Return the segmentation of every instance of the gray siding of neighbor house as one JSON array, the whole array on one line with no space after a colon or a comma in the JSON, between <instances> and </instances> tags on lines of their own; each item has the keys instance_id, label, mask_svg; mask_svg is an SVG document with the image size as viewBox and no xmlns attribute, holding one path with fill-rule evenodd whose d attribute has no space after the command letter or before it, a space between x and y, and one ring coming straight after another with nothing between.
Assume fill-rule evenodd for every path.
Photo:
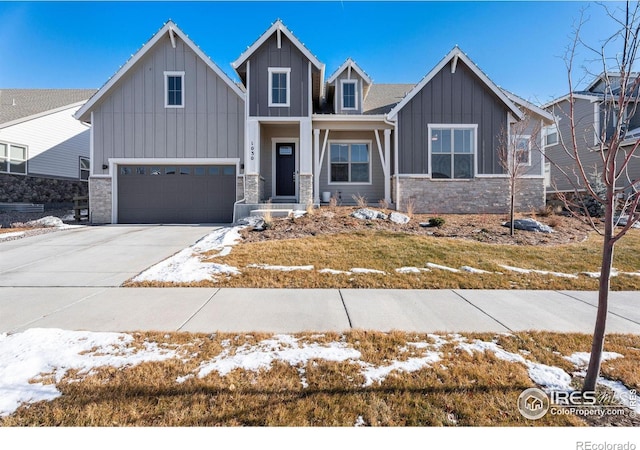
<instances>
[{"instance_id":1,"label":"gray siding of neighbor house","mask_svg":"<svg viewBox=\"0 0 640 450\"><path fill-rule=\"evenodd\" d=\"M606 134L606 140L608 140L612 137L614 130L614 118L615 114L612 109L613 105L609 104L609 111L605 111L605 103L601 102L599 106L600 113L599 116L601 131L605 120L607 121ZM627 110L627 114L629 121L627 126L627 130L632 130L640 127L640 113L633 114L633 106L630 106ZM617 102L617 98L615 101Z\"/></svg>"},{"instance_id":2,"label":"gray siding of neighbor house","mask_svg":"<svg viewBox=\"0 0 640 450\"><path fill-rule=\"evenodd\" d=\"M551 186L547 188L551 192L573 190L572 181L579 184L579 175L574 174L575 163L569 154L573 152L569 115L569 100L564 100L553 107L550 112L558 118L559 144L544 148L546 157L551 164L550 169ZM587 170L588 175L592 173L594 166L601 166L600 157L597 152L590 151L594 144L594 107L590 100L584 99L574 99L574 111L576 138L583 165ZM568 179L559 168L560 166L572 179ZM568 152L563 148L562 141L566 145Z\"/></svg>"},{"instance_id":3,"label":"gray siding of neighbor house","mask_svg":"<svg viewBox=\"0 0 640 450\"><path fill-rule=\"evenodd\" d=\"M543 141L542 126L541 122L537 117L533 116L527 126L527 128L520 134L531 136L530 166L526 166L522 172L522 176L544 176L543 166L544 168L544 157L542 153L543 145Z\"/></svg>"},{"instance_id":4,"label":"gray siding of neighbor house","mask_svg":"<svg viewBox=\"0 0 640 450\"><path fill-rule=\"evenodd\" d=\"M108 173L101 168L111 158L238 158L243 159L244 143L244 101L200 58L177 37L177 47L173 49L169 37L165 36L139 60L100 103L95 105L93 118L94 140L94 174ZM165 108L165 71L184 71L184 108Z\"/></svg>"},{"instance_id":5,"label":"gray siding of neighbor house","mask_svg":"<svg viewBox=\"0 0 640 450\"><path fill-rule=\"evenodd\" d=\"M339 75L335 81L335 114L362 114L363 94L363 79L359 76L355 70L351 70L351 78L348 77L348 71L345 70ZM357 81L356 96L356 109L343 109L342 106L342 84L341 80L348 80L348 79Z\"/></svg>"},{"instance_id":6,"label":"gray siding of neighbor house","mask_svg":"<svg viewBox=\"0 0 640 450\"><path fill-rule=\"evenodd\" d=\"M321 168L320 177L320 193L325 192L331 192L331 195L338 198L339 202L347 205L356 203L353 196L364 196L370 204L376 204L379 200L384 199L384 177L382 165L380 158L374 131L355 131L351 132L345 131L330 131L327 146ZM369 149L371 169L371 184L332 183L329 183L330 147L330 143L344 140L360 142L369 144ZM384 145L382 138L382 132L380 132L381 138L381 144Z\"/></svg>"},{"instance_id":7,"label":"gray siding of neighbor house","mask_svg":"<svg viewBox=\"0 0 640 450\"><path fill-rule=\"evenodd\" d=\"M277 38L275 32L267 41L250 56L249 63L249 115L255 117L309 117L309 61L283 33L281 37L281 48L277 49ZM268 70L270 67L291 68L290 77L290 98L289 107L269 107L269 74Z\"/></svg>"},{"instance_id":8,"label":"gray siding of neighbor house","mask_svg":"<svg viewBox=\"0 0 640 450\"><path fill-rule=\"evenodd\" d=\"M449 63L425 85L398 113L399 134L398 138L399 164L399 172L406 174L425 174L429 172L428 140L428 124L478 124L477 147L477 174L499 174L503 172L499 164L497 148L500 134L505 131L507 123L507 108L463 62L459 60L455 73L451 74L451 67Z\"/></svg>"}]
</instances>

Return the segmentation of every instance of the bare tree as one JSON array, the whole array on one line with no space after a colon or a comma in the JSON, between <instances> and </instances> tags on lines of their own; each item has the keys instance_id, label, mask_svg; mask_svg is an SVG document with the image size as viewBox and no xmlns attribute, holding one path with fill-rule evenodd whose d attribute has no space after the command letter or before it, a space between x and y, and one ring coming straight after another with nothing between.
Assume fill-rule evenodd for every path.
<instances>
[{"instance_id":1,"label":"bare tree","mask_svg":"<svg viewBox=\"0 0 640 450\"><path fill-rule=\"evenodd\" d=\"M517 195L520 191L520 180L527 172L532 160L534 153L540 151L538 143L540 131L540 121L535 121L531 120L530 116L526 115L522 120L510 123L509 129L502 132L498 138L498 161L507 176L509 183L509 201L510 235L514 235L515 204Z\"/></svg>"},{"instance_id":2,"label":"bare tree","mask_svg":"<svg viewBox=\"0 0 640 450\"><path fill-rule=\"evenodd\" d=\"M566 63L569 86L569 112L570 136L567 142L561 138L563 149L573 159L574 169L560 167L550 160L553 165L563 173L575 188L577 198L579 190L602 204L604 212L603 223L587 214L582 217L587 217L593 227L603 238L602 247L601 272L599 282L598 305L590 359L582 391L594 391L600 371L605 335L612 265L615 245L640 218L638 208L640 179L631 179L628 172L629 165L633 158L639 157L640 138L628 135L630 121L636 113L640 77L633 70L636 63L640 44L640 4L627 2L624 7L603 5L608 16L617 25L617 32L595 47L582 41L580 35L581 19L567 52ZM601 112L601 125L597 136L595 152L599 155L598 169L604 189L597 189L590 168L583 164L583 157L578 140L579 128L574 108L575 99L573 82L575 59L579 48L586 49L595 55L601 70L600 78L603 86ZM624 193L625 200L621 204L617 201L619 193Z\"/></svg>"}]
</instances>

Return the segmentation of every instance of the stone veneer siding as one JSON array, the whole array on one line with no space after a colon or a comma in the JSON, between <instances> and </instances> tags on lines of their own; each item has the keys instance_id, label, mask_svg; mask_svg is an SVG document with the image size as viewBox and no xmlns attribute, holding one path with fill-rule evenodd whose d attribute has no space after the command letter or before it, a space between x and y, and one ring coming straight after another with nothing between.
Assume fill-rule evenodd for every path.
<instances>
[{"instance_id":1,"label":"stone veneer siding","mask_svg":"<svg viewBox=\"0 0 640 450\"><path fill-rule=\"evenodd\" d=\"M245 174L245 193L244 191L245 202L248 204L258 204L260 201L260 176L257 174Z\"/></svg>"},{"instance_id":2,"label":"stone veneer siding","mask_svg":"<svg viewBox=\"0 0 640 450\"><path fill-rule=\"evenodd\" d=\"M75 196L86 196L88 191L88 183L85 181L56 178L51 178L28 175L14 175L1 173L0 176L0 202L5 203L34 203L41 204L64 203L72 203Z\"/></svg>"},{"instance_id":3,"label":"stone veneer siding","mask_svg":"<svg viewBox=\"0 0 640 450\"><path fill-rule=\"evenodd\" d=\"M396 208L401 211L406 211L408 202L413 201L414 213L457 214L507 213L509 209L509 181L505 178L477 178L469 180L434 180L427 178L400 177L398 181L399 200ZM520 186L519 191L516 195L516 212L527 212L541 209L545 207L545 194L544 179L524 178L519 180ZM393 184L394 192L396 187L394 177Z\"/></svg>"},{"instance_id":4,"label":"stone veneer siding","mask_svg":"<svg viewBox=\"0 0 640 450\"><path fill-rule=\"evenodd\" d=\"M89 182L89 196L90 218L90 223L97 224L112 223L112 181L111 177L90 177Z\"/></svg>"},{"instance_id":5,"label":"stone veneer siding","mask_svg":"<svg viewBox=\"0 0 640 450\"><path fill-rule=\"evenodd\" d=\"M313 202L313 174L299 174L299 204L306 205Z\"/></svg>"}]
</instances>

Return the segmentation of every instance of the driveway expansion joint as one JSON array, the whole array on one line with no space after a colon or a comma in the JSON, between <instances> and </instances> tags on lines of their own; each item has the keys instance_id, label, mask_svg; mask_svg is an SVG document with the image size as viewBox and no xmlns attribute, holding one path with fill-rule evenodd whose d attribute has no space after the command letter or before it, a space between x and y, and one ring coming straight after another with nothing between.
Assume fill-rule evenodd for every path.
<instances>
[{"instance_id":1,"label":"driveway expansion joint","mask_svg":"<svg viewBox=\"0 0 640 450\"><path fill-rule=\"evenodd\" d=\"M200 313L205 306L209 304L214 297L221 291L221 288L216 288L215 292L191 315L176 329L176 331L180 331L195 317Z\"/></svg>"},{"instance_id":2,"label":"driveway expansion joint","mask_svg":"<svg viewBox=\"0 0 640 450\"><path fill-rule=\"evenodd\" d=\"M572 299L588 305L597 310L598 305L594 305L588 302L574 296L564 291L559 291L553 291L559 293ZM640 322L629 318L622 315L614 312L608 309L608 314L612 315L638 325L640 325ZM612 292L610 290L609 294ZM610 300L610 295L608 299ZM609 305L610 307L610 301Z\"/></svg>"},{"instance_id":3,"label":"driveway expansion joint","mask_svg":"<svg viewBox=\"0 0 640 450\"><path fill-rule=\"evenodd\" d=\"M349 329L353 329L353 327L350 315L343 296L342 291L341 289L338 289L338 293L340 297L349 325Z\"/></svg>"}]
</instances>

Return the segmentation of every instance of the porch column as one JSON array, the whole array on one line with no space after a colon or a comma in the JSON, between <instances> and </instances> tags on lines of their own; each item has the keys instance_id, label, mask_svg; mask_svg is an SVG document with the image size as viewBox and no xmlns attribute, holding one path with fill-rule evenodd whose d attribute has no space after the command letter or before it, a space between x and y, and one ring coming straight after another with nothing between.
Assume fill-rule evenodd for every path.
<instances>
[{"instance_id":1,"label":"porch column","mask_svg":"<svg viewBox=\"0 0 640 450\"><path fill-rule=\"evenodd\" d=\"M313 155L312 132L312 123L311 118L302 118L300 121L300 146L299 153L300 157L299 168L299 203L306 205L307 203L312 202L314 198L313 171Z\"/></svg>"},{"instance_id":2,"label":"porch column","mask_svg":"<svg viewBox=\"0 0 640 450\"><path fill-rule=\"evenodd\" d=\"M251 204L256 204L260 202L260 122L254 119L247 119L246 125L245 146L245 195L246 203Z\"/></svg>"},{"instance_id":3,"label":"porch column","mask_svg":"<svg viewBox=\"0 0 640 450\"><path fill-rule=\"evenodd\" d=\"M313 147L314 165L314 169L313 173L315 175L313 179L314 183L314 204L320 204L320 196L319 192L320 188L320 129L313 129Z\"/></svg>"},{"instance_id":4,"label":"porch column","mask_svg":"<svg viewBox=\"0 0 640 450\"><path fill-rule=\"evenodd\" d=\"M385 200L388 204L392 202L391 197L391 185L390 156L390 145L391 129L384 129L384 169L383 171L385 175L384 190Z\"/></svg>"}]
</instances>

